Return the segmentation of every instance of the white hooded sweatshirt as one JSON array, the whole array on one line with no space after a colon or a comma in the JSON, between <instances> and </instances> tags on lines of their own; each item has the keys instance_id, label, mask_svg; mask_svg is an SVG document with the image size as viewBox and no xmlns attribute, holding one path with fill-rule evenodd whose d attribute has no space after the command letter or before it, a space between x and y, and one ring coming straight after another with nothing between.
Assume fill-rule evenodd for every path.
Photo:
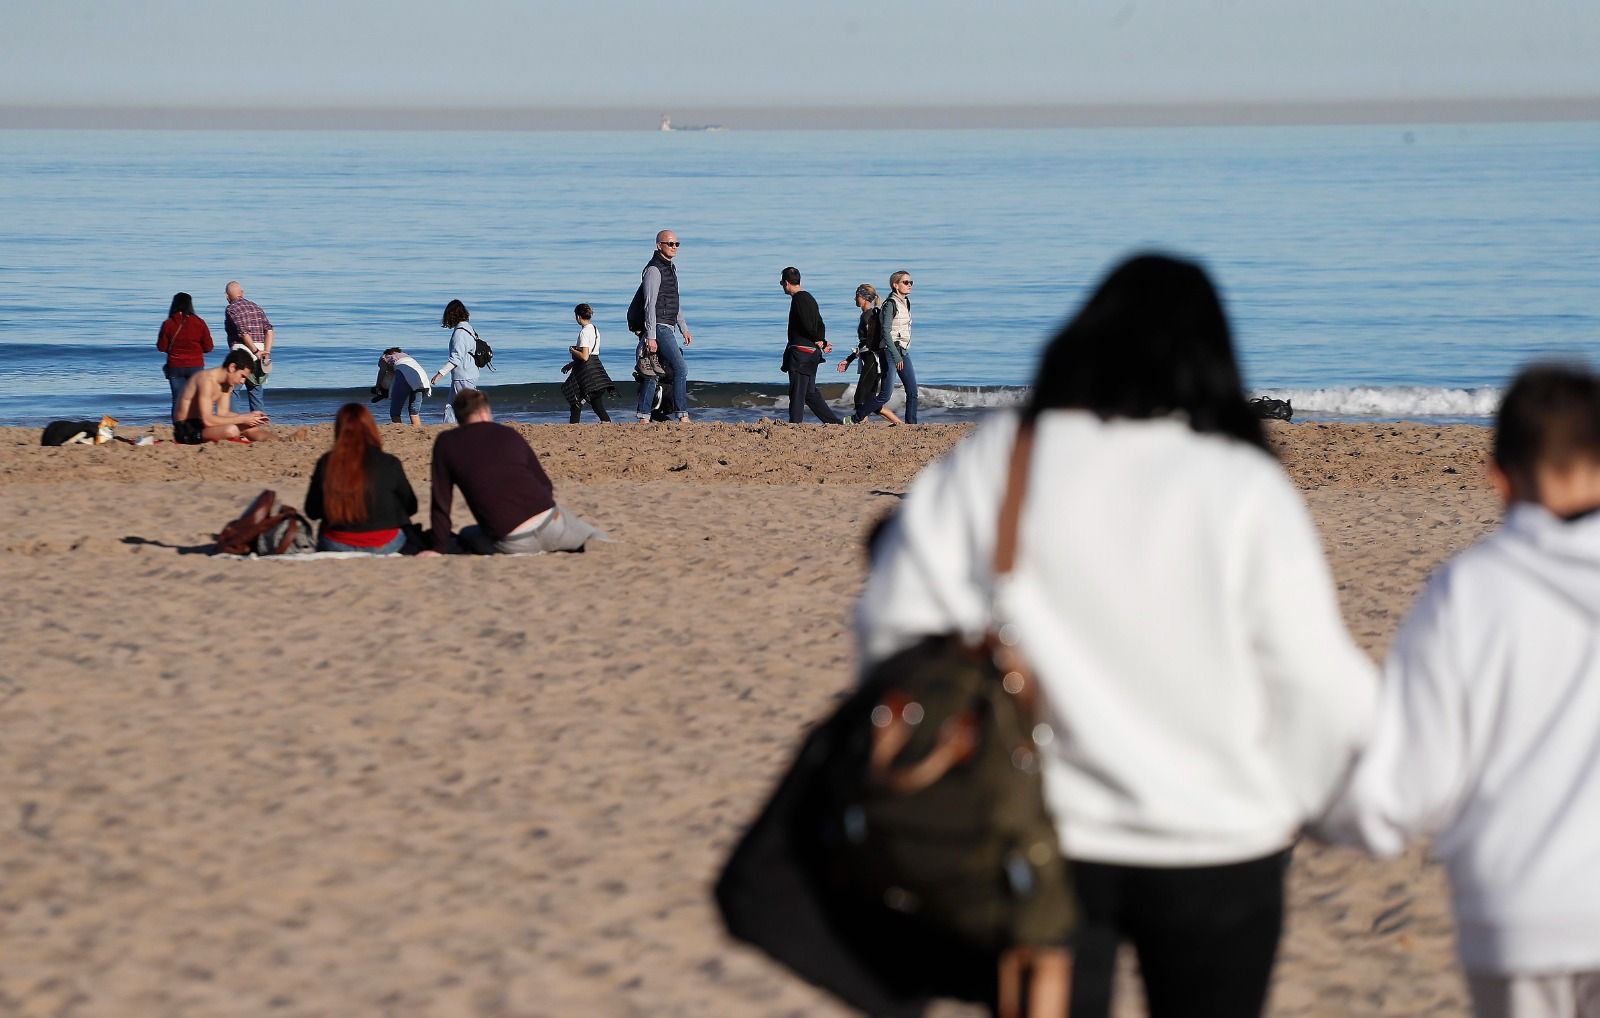
<instances>
[{"instance_id":1,"label":"white hooded sweatshirt","mask_svg":"<svg viewBox=\"0 0 1600 1018\"><path fill-rule=\"evenodd\" d=\"M1458 930L1458 953L1468 971L1500 975L1590 970L1600 967L1600 512L1567 522L1535 504L1517 503L1498 530L1438 570L1403 625L1388 661L1376 732L1323 833L1393 856L1413 837L1434 834L1433 849L1448 869Z\"/></svg>"},{"instance_id":2,"label":"white hooded sweatshirt","mask_svg":"<svg viewBox=\"0 0 1600 1018\"><path fill-rule=\"evenodd\" d=\"M997 615L1018 628L1020 646L1038 677L1056 734L1045 755L1046 790L1066 853L1075 859L1138 866L1208 866L1259 859L1289 845L1306 819L1325 811L1365 736L1377 690L1376 670L1345 630L1317 535L1295 489L1272 457L1242 441L1198 434L1178 419L1103 421L1084 411L1051 411L1040 416L1019 529L1018 562L998 594ZM863 655L868 665L929 634L957 631L979 636L989 622L990 562L1017 417L998 413L918 478L880 545L856 614Z\"/></svg>"}]
</instances>

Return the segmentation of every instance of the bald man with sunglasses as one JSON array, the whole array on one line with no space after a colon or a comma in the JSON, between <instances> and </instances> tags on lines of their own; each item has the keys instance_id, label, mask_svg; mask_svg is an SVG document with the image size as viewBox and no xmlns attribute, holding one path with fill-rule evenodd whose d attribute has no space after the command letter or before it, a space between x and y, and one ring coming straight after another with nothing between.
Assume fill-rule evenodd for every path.
<instances>
[{"instance_id":1,"label":"bald man with sunglasses","mask_svg":"<svg viewBox=\"0 0 1600 1018\"><path fill-rule=\"evenodd\" d=\"M672 230L662 230L656 236L656 248L642 273L644 329L640 337L646 352L658 354L663 365L672 375L670 406L664 404L662 409L669 418L675 414L679 423L688 423L686 361L674 335L674 328L682 334L684 346L692 344L692 336L681 311L675 257L681 245ZM640 384L636 415L641 422L650 420L659 379L646 375Z\"/></svg>"}]
</instances>

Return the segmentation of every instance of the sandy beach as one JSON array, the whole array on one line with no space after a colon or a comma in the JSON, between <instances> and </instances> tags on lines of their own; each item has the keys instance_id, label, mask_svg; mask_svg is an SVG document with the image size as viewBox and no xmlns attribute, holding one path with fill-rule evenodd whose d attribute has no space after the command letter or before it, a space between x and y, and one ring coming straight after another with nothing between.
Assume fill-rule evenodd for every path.
<instances>
[{"instance_id":1,"label":"sandy beach","mask_svg":"<svg viewBox=\"0 0 1600 1018\"><path fill-rule=\"evenodd\" d=\"M959 438L964 429L750 425L521 427L555 479L559 498L612 536L583 554L502 559L220 560L201 554L215 532L264 487L297 505L331 428L304 428L271 445L40 447L35 429L0 428L0 558L6 579L0 699L0 1015L224 1016L837 1015L835 1003L722 936L707 886L805 728L853 679L849 615L865 571L859 542L921 467ZM1379 658L1430 568L1495 525L1499 510L1481 469L1489 433L1466 426L1292 424L1270 430L1324 537L1351 630ZM1309 845L1295 855L1289 923L1270 1010L1278 1016L1453 1016L1467 1013L1441 873L1418 852L1390 864ZM383 428L425 505L431 429ZM1122 993L1119 1015L1143 1013L1133 991Z\"/></svg>"}]
</instances>

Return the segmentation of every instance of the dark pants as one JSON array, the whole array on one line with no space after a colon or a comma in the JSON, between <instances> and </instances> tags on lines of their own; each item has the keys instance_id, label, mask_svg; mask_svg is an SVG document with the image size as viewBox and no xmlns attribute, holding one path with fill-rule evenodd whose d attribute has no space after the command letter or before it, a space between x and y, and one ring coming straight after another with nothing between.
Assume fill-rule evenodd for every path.
<instances>
[{"instance_id":1,"label":"dark pants","mask_svg":"<svg viewBox=\"0 0 1600 1018\"><path fill-rule=\"evenodd\" d=\"M820 422L837 425L842 421L823 398L816 387L815 376L821 357L816 353L805 354L791 348L785 359L789 381L789 400L788 421L797 424L803 421L805 408L809 407Z\"/></svg>"},{"instance_id":2,"label":"dark pants","mask_svg":"<svg viewBox=\"0 0 1600 1018\"><path fill-rule=\"evenodd\" d=\"M604 393L597 392L590 395L586 400L598 419L603 422L610 422L610 417L604 404ZM569 424L579 424L582 407L582 403L570 403L569 408Z\"/></svg>"},{"instance_id":3,"label":"dark pants","mask_svg":"<svg viewBox=\"0 0 1600 1018\"><path fill-rule=\"evenodd\" d=\"M1114 964L1119 941L1128 940L1136 950L1150 1018L1257 1018L1262 1012L1283 923L1284 881L1290 853L1286 850L1264 858L1238 864L1203 867L1157 868L1074 862L1075 882L1084 920L1074 947L1071 1018L1106 1018L1110 1011Z\"/></svg>"}]
</instances>

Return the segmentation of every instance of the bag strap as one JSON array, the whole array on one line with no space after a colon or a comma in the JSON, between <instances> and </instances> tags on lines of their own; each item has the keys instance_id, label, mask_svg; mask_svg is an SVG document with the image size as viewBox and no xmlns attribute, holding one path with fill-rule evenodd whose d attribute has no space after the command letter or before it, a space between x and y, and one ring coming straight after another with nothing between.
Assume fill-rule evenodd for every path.
<instances>
[{"instance_id":1,"label":"bag strap","mask_svg":"<svg viewBox=\"0 0 1600 1018\"><path fill-rule=\"evenodd\" d=\"M993 562L993 575L996 580L1010 573L1015 564L1021 506L1025 495L1034 440L1034 423L1028 419L1019 424L1010 455L1006 486L1000 508Z\"/></svg>"}]
</instances>

